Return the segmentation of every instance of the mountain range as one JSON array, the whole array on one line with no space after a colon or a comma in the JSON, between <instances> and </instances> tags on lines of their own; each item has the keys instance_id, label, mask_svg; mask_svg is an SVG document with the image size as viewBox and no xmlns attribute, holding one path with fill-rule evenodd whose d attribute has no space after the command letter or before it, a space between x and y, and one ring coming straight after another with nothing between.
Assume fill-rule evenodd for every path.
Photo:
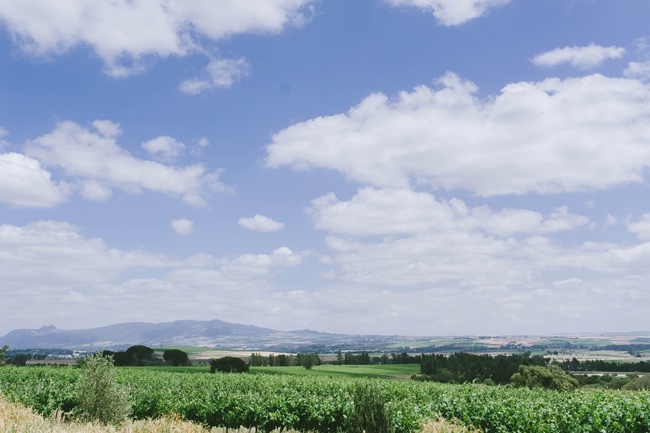
<instances>
[{"instance_id":1,"label":"mountain range","mask_svg":"<svg viewBox=\"0 0 650 433\"><path fill-rule=\"evenodd\" d=\"M343 348L352 345L356 347L372 347L394 342L397 338L388 336L365 336L324 333L310 330L282 331L248 325L231 323L219 320L203 321L183 320L156 324L138 322L117 324L98 328L75 330L64 330L51 326L44 326L38 329L20 329L12 331L0 338L0 346L7 345L13 349L41 348L80 349L124 348L134 345L144 345L152 347L165 346L183 346L216 347L246 350L289 350L293 348L318 349L323 347L334 348Z\"/></svg>"}]
</instances>

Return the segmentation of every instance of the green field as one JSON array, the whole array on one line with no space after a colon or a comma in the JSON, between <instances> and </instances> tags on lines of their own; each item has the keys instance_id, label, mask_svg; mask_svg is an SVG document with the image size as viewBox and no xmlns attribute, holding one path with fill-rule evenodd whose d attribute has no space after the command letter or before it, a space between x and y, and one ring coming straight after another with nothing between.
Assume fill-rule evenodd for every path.
<instances>
[{"instance_id":1,"label":"green field","mask_svg":"<svg viewBox=\"0 0 650 433\"><path fill-rule=\"evenodd\" d=\"M160 352L161 354L165 351L174 349L183 351L191 356L192 355L212 351L216 350L212 348L195 347L191 346L162 346L154 348L154 352Z\"/></svg>"},{"instance_id":2,"label":"green field","mask_svg":"<svg viewBox=\"0 0 650 433\"><path fill-rule=\"evenodd\" d=\"M310 370L300 367L251 367L250 372L257 374L279 374L305 376L344 377L357 378L379 378L408 379L413 375L421 373L419 364L390 364L388 365L327 365L315 366Z\"/></svg>"},{"instance_id":3,"label":"green field","mask_svg":"<svg viewBox=\"0 0 650 433\"><path fill-rule=\"evenodd\" d=\"M148 368L117 368L116 375L117 382L126 389L133 408L132 416L137 419L158 418L167 414L175 414L206 425L233 428L241 426L267 432L275 428L292 429L304 432L336 432L350 416L354 408L353 397L357 383L372 383L383 397L396 433L410 433L418 430L420 421L427 418L455 419L463 424L481 429L486 433L647 433L650 425L650 392L622 392L606 390L580 390L572 392L561 392L538 389L533 390L468 384L452 385L404 380L388 380L345 376L268 374L189 374L185 372L159 371ZM56 410L75 411L75 388L81 373L80 369L63 367L1 367L0 372L0 391L10 400L32 407L45 416L49 416Z\"/></svg>"}]
</instances>

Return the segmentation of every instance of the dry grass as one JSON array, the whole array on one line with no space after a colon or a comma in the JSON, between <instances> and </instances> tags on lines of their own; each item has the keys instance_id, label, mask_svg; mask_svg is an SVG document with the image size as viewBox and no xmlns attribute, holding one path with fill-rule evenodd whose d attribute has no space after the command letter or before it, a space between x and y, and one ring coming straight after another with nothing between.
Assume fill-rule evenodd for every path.
<instances>
[{"instance_id":1,"label":"dry grass","mask_svg":"<svg viewBox=\"0 0 650 433\"><path fill-rule=\"evenodd\" d=\"M184 421L177 417L167 417L155 420L137 421L128 420L118 427L88 423L63 422L60 416L54 416L49 419L44 418L32 410L18 404L7 402L0 394L0 433L126 433L225 433L225 429L215 428L209 429L195 423ZM228 433L252 433L247 429L231 430ZM289 431L286 433L299 433Z\"/></svg>"},{"instance_id":2,"label":"dry grass","mask_svg":"<svg viewBox=\"0 0 650 433\"><path fill-rule=\"evenodd\" d=\"M198 424L185 421L173 416L155 420L139 421L133 421L129 420L118 427L87 423L89 424L62 421L60 416L54 416L49 419L44 418L32 410L18 404L7 402L0 394L0 433L135 433L225 433L226 429L218 428L207 428ZM421 433L480 433L480 431L468 428L441 420L428 420L422 424ZM229 430L229 433L251 433L255 430L240 429L238 430ZM299 433L294 431L285 431L285 433Z\"/></svg>"},{"instance_id":3,"label":"dry grass","mask_svg":"<svg viewBox=\"0 0 650 433\"><path fill-rule=\"evenodd\" d=\"M422 425L421 433L481 433L481 431L473 428L469 428L458 424L449 422L444 420L432 420L430 419L423 422Z\"/></svg>"}]
</instances>

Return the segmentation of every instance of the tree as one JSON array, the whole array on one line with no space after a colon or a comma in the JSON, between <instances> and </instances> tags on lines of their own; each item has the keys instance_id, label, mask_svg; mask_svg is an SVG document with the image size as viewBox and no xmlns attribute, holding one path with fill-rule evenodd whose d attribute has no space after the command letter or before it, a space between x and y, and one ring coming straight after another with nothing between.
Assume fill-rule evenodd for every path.
<instances>
[{"instance_id":1,"label":"tree","mask_svg":"<svg viewBox=\"0 0 650 433\"><path fill-rule=\"evenodd\" d=\"M132 361L129 365L133 365L140 366L145 365L151 361L151 358L154 352L154 350L146 346L140 345L130 346L126 351L126 353Z\"/></svg>"},{"instance_id":2,"label":"tree","mask_svg":"<svg viewBox=\"0 0 650 433\"><path fill-rule=\"evenodd\" d=\"M250 357L250 362L249 362L251 366L262 366L265 364L265 360L263 356L259 353L252 353Z\"/></svg>"},{"instance_id":3,"label":"tree","mask_svg":"<svg viewBox=\"0 0 650 433\"><path fill-rule=\"evenodd\" d=\"M553 365L548 367L532 365L528 366L520 364L518 373L515 373L511 378L511 384L516 387L527 387L532 389L540 387L550 389L564 391L571 391L579 387L579 383L577 379L566 373L560 367Z\"/></svg>"},{"instance_id":4,"label":"tree","mask_svg":"<svg viewBox=\"0 0 650 433\"><path fill-rule=\"evenodd\" d=\"M112 359L115 366L125 366L132 365L133 360L131 356L126 352L115 352Z\"/></svg>"},{"instance_id":5,"label":"tree","mask_svg":"<svg viewBox=\"0 0 650 433\"><path fill-rule=\"evenodd\" d=\"M6 362L7 356L6 354L9 348L9 346L5 345L1 348L0 349L0 365L2 365Z\"/></svg>"},{"instance_id":6,"label":"tree","mask_svg":"<svg viewBox=\"0 0 650 433\"><path fill-rule=\"evenodd\" d=\"M215 359L211 361L210 368L211 373L219 372L230 373L247 373L249 369L249 365L243 360L239 358L233 357L222 357L224 358Z\"/></svg>"},{"instance_id":7,"label":"tree","mask_svg":"<svg viewBox=\"0 0 650 433\"><path fill-rule=\"evenodd\" d=\"M12 365L21 366L25 366L27 362L27 361L31 359L31 355L22 353L19 353L12 356L10 361Z\"/></svg>"},{"instance_id":8,"label":"tree","mask_svg":"<svg viewBox=\"0 0 650 433\"><path fill-rule=\"evenodd\" d=\"M170 349L164 351L163 355L163 359L168 362L175 366L179 366L183 365L184 366L189 364L189 358L187 353L178 349Z\"/></svg>"}]
</instances>

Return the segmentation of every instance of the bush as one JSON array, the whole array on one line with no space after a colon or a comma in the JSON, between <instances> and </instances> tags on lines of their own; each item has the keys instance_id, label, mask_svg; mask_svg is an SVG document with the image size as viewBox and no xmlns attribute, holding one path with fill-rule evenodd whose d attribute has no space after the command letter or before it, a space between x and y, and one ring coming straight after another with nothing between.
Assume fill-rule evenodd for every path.
<instances>
[{"instance_id":1,"label":"bush","mask_svg":"<svg viewBox=\"0 0 650 433\"><path fill-rule=\"evenodd\" d=\"M224 357L218 359L212 360L210 364L210 372L213 373L217 372L234 373L247 373L249 370L249 365L243 360L239 358L233 357Z\"/></svg>"},{"instance_id":2,"label":"bush","mask_svg":"<svg viewBox=\"0 0 650 433\"><path fill-rule=\"evenodd\" d=\"M560 367L553 365L549 367L537 366L531 366L519 365L519 372L514 374L511 378L511 384L516 387L526 387L531 389L538 388L543 388L562 391L571 391L576 389L580 386L578 380L570 375L565 373Z\"/></svg>"},{"instance_id":3,"label":"bush","mask_svg":"<svg viewBox=\"0 0 650 433\"><path fill-rule=\"evenodd\" d=\"M108 424L121 422L129 415L131 407L125 391L119 388L114 378L114 372L113 361L111 357L106 358L99 354L95 354L84 359L80 364L82 372L77 391L78 413L79 418L85 421L97 421Z\"/></svg>"},{"instance_id":4,"label":"bush","mask_svg":"<svg viewBox=\"0 0 650 433\"><path fill-rule=\"evenodd\" d=\"M650 375L647 375L640 377L633 380L624 386L623 389L628 390L638 391L645 390L650 390Z\"/></svg>"},{"instance_id":5,"label":"bush","mask_svg":"<svg viewBox=\"0 0 650 433\"><path fill-rule=\"evenodd\" d=\"M392 431L390 423L390 413L387 407L381 390L378 386L366 383L358 383L355 385L354 398L354 408L349 418L348 433L362 433L366 432L379 433L388 433Z\"/></svg>"}]
</instances>

